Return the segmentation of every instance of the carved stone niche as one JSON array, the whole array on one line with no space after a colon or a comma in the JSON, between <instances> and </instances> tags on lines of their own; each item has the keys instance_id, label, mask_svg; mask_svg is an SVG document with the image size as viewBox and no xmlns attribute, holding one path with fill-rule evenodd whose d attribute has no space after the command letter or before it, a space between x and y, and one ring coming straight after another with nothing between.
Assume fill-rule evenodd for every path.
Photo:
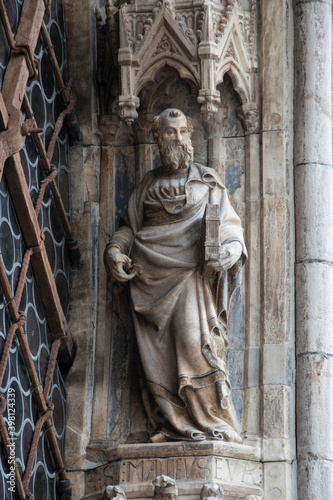
<instances>
[{"instance_id":1,"label":"carved stone niche","mask_svg":"<svg viewBox=\"0 0 333 500\"><path fill-rule=\"evenodd\" d=\"M257 19L257 0L248 0L246 10L243 2L236 0L224 0L217 2L206 0L136 0L128 4L110 0L106 0L105 14L99 12L97 18L99 57L98 83L100 88L100 100L101 114L109 113L116 109L120 119L131 125L138 117L140 102L139 94L148 82L154 81L156 74L166 65L176 70L182 79L191 83L196 89L195 94L200 107L200 114L207 120L217 114L221 99L218 87L228 72L235 89L241 97L241 107L239 115L243 121L246 133L256 132L259 127L256 31Z\"/></svg>"},{"instance_id":2,"label":"carved stone niche","mask_svg":"<svg viewBox=\"0 0 333 500\"><path fill-rule=\"evenodd\" d=\"M106 22L99 20L99 40L100 50L106 42L109 48L99 68L100 106L103 138L109 133L108 142L113 142L114 187L108 191L113 193L115 206L126 205L130 185L137 184L147 171L157 166L159 161L158 151L150 130L153 116L167 107L177 107L191 118L194 129L192 139L196 161L215 168L226 182L233 205L246 226L245 193L245 135L256 132L258 127L257 65L255 35L256 16L255 1L248 2L249 10L242 10L239 2L230 0L219 3L196 1L160 2L139 0L128 5L113 4L108 0L106 4ZM243 500L247 498L262 498L262 468L259 451L256 445L250 446L215 442L190 444L185 442L165 443L148 443L147 418L142 407L138 377L132 372L137 365L132 333L124 289L114 296L110 360L111 369L106 438L89 443L87 461L106 464L86 474L86 492L92 499L109 485L120 485L129 499L146 499L154 497L152 481L159 475L168 475L177 481L178 497L199 500L202 487L207 482L218 482L223 488L225 500ZM245 420L243 376L244 372L245 321L243 312L231 318L235 341L229 345L230 361L230 373L236 410L244 429L248 428ZM242 290L236 298L239 302L233 310L244 311L244 284ZM116 110L122 123L117 131ZM131 175L123 166L132 165ZM113 123L112 133L108 132L108 123Z\"/></svg>"},{"instance_id":3,"label":"carved stone niche","mask_svg":"<svg viewBox=\"0 0 333 500\"><path fill-rule=\"evenodd\" d=\"M110 384L107 440L89 443L87 458L90 462L106 464L86 474L86 489L87 499L104 498L99 496L108 485L120 485L128 498L147 499L153 497L153 480L160 475L168 475L177 481L178 495L183 499L190 496L192 500L199 500L202 487L207 482L218 482L223 488L225 500L244 500L247 496L262 499L262 468L258 447L219 442L189 443L185 442L165 443L148 443L147 422L139 396L140 392L138 377L128 371L136 369L137 363L132 346L133 336L129 322L129 312L122 309L127 304L120 292L114 295L114 316L112 320L111 351L111 366L112 378ZM159 160L155 143L151 135L150 126L153 116L164 108L175 106L191 117L194 128L193 139L196 161L212 166L219 170L214 162L221 152L217 144L221 144L224 149L220 173L225 180L233 203L245 224L245 131L237 111L242 102L239 94L234 88L232 79L225 75L224 80L218 87L221 97L217 112L209 122L203 118L197 98L197 89L191 80L181 78L178 71L166 64L139 92L140 101L139 116L132 127L123 126L132 137L131 154L134 154L135 182L139 182L147 170L153 169ZM230 365L229 369L233 390L232 394L239 419L246 430L243 384L245 333L243 308L244 288L238 296L237 312L231 319ZM118 167L117 159L114 167L116 171L114 193L123 193L124 182L117 170L124 170L123 166ZM118 394L126 395L118 400ZM124 149L118 154L125 155ZM117 374L112 372L115 365Z\"/></svg>"}]
</instances>

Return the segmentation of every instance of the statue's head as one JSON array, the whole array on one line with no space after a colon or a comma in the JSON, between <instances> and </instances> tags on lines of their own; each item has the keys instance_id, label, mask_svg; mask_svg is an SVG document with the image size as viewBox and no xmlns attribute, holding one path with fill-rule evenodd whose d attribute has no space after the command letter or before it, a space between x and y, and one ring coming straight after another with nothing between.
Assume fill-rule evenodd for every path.
<instances>
[{"instance_id":1,"label":"statue's head","mask_svg":"<svg viewBox=\"0 0 333 500\"><path fill-rule=\"evenodd\" d=\"M224 494L224 493L223 489L221 485L217 483L212 482L210 483L205 483L202 488L200 494L200 500L223 500Z\"/></svg>"},{"instance_id":2,"label":"statue's head","mask_svg":"<svg viewBox=\"0 0 333 500\"><path fill-rule=\"evenodd\" d=\"M159 147L161 159L164 166L173 170L188 168L193 160L193 149L191 141L191 137L193 129L189 119L180 110L173 108L165 109L160 115L155 116L152 126L153 137L157 142Z\"/></svg>"}]
</instances>

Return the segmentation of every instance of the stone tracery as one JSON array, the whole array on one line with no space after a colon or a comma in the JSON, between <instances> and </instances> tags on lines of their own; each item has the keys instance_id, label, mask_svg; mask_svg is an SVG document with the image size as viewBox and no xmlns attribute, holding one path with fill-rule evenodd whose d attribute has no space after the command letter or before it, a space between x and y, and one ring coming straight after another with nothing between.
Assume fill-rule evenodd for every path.
<instances>
[{"instance_id":1,"label":"stone tracery","mask_svg":"<svg viewBox=\"0 0 333 500\"><path fill-rule=\"evenodd\" d=\"M222 82L225 74L229 74L235 88L241 97L244 108L239 116L244 116L245 128L249 122L251 133L258 128L256 33L256 0L252 0L249 11L243 10L237 0L228 0L224 5L207 2L176 2L168 0L153 2L126 4L117 7L108 0L106 7L106 31L112 38L113 49L115 58L117 46L115 31L119 34L119 49L117 59L120 69L120 84L118 104L119 117L129 125L137 119L140 102L138 96L141 90L158 72L165 64L177 70L181 77L191 81L196 88L202 116L207 120L216 114L221 101L217 85Z\"/></svg>"}]
</instances>

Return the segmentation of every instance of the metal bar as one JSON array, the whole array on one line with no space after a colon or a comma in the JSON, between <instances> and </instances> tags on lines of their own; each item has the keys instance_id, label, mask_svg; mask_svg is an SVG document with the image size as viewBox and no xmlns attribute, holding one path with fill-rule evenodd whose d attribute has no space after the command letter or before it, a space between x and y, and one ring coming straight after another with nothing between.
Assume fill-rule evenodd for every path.
<instances>
[{"instance_id":1,"label":"metal bar","mask_svg":"<svg viewBox=\"0 0 333 500\"><path fill-rule=\"evenodd\" d=\"M28 271L28 266L29 268L31 254L33 251L32 247L25 252L22 263L20 275L18 284L15 293L15 302L19 308L20 304L25 284L26 280L26 276Z\"/></svg>"},{"instance_id":2,"label":"metal bar","mask_svg":"<svg viewBox=\"0 0 333 500\"><path fill-rule=\"evenodd\" d=\"M64 83L60 69L49 33L46 26L44 20L41 27L41 31L49 58L53 68L60 93L64 105L68 105L70 100L69 93Z\"/></svg>"},{"instance_id":3,"label":"metal bar","mask_svg":"<svg viewBox=\"0 0 333 500\"><path fill-rule=\"evenodd\" d=\"M40 251L34 252L31 256L31 264L34 272L36 283L39 289L46 319L52 334L57 332L57 336L66 336L68 331L66 320L62 308L51 268L43 241L44 237L40 230L37 218L27 185L19 154L17 153L6 161L4 172L9 190L20 226L23 238L27 248L35 247L39 247Z\"/></svg>"},{"instance_id":4,"label":"metal bar","mask_svg":"<svg viewBox=\"0 0 333 500\"><path fill-rule=\"evenodd\" d=\"M8 116L7 109L5 103L3 99L2 93L0 90L0 128L1 130L5 130L7 128L8 122Z\"/></svg>"},{"instance_id":5,"label":"metal bar","mask_svg":"<svg viewBox=\"0 0 333 500\"><path fill-rule=\"evenodd\" d=\"M16 332L18 340L20 344L21 350L24 357L30 379L32 383L33 392L37 401L38 407L41 412L45 413L48 409L45 397L42 390L36 369L32 359L26 335L23 328L20 326ZM49 440L54 460L59 472L59 477L62 479L67 479L67 477L56 437L52 426L52 422L49 417L46 421L47 436ZM20 317L17 305L13 299L12 291L3 264L2 259L0 259L0 281L13 321L18 321ZM60 339L55 341L56 343L53 353L57 352L60 345ZM51 373L48 369L48 377L51 378ZM47 386L46 392L49 390Z\"/></svg>"},{"instance_id":6,"label":"metal bar","mask_svg":"<svg viewBox=\"0 0 333 500\"><path fill-rule=\"evenodd\" d=\"M26 87L30 74L25 53L18 52L14 54L12 53L6 69L3 84L3 98L6 104L8 113L10 114L12 107L20 111ZM30 52L33 54L37 44L40 28L42 23L45 10L45 6L43 0L25 0L23 4L20 20L15 39L16 46L23 47L29 47Z\"/></svg>"},{"instance_id":7,"label":"metal bar","mask_svg":"<svg viewBox=\"0 0 333 500\"><path fill-rule=\"evenodd\" d=\"M43 393L35 366L32 359L26 335L21 325L16 331L17 336L26 365L33 389L33 392L38 404L39 411L45 413L48 409L45 397ZM3 265L2 259L0 259L0 283L11 314L12 319L16 322L20 319L20 314L16 303L13 299L11 287ZM46 421L47 433L53 457L58 470L60 470L59 477L62 479L67 479L67 477L59 448L52 425L51 419L49 417ZM56 347L53 351L58 348L60 342L57 341ZM47 376L51 377L50 369ZM18 490L19 492L19 484L17 484ZM25 499L25 496L21 498Z\"/></svg>"},{"instance_id":8,"label":"metal bar","mask_svg":"<svg viewBox=\"0 0 333 500\"><path fill-rule=\"evenodd\" d=\"M72 241L76 240L72 233L67 217L64 205L59 191L57 185L53 181L50 186L51 188L54 199L55 204L57 208L59 216L65 232L66 236L68 240Z\"/></svg>"},{"instance_id":9,"label":"metal bar","mask_svg":"<svg viewBox=\"0 0 333 500\"><path fill-rule=\"evenodd\" d=\"M41 246L40 255L35 254L31 261L35 274L37 285L40 289L45 313L51 332L57 332L61 336L66 335L67 327L51 269L48 260L44 246L41 241L41 237L38 222L26 183L19 155L15 154L6 161L5 174L8 185L20 223L23 236L27 248ZM21 106L25 93L25 87L28 79L29 73L25 56L20 54L11 55L6 71L3 88L3 99L6 104L8 112L13 114L18 113L21 117ZM37 27L41 25L43 19L44 7L42 0L38 0L36 6L36 0L25 0L15 42L21 45L30 45L30 49L34 51L38 38L39 31ZM65 211L56 185L53 183L52 189L56 205L60 211ZM60 214L67 236L73 238L66 215Z\"/></svg>"},{"instance_id":10,"label":"metal bar","mask_svg":"<svg viewBox=\"0 0 333 500\"><path fill-rule=\"evenodd\" d=\"M38 420L35 425L35 429L31 445L24 475L23 480L23 486L27 491L29 484L33 468L38 445L40 437L40 433L42 428L48 417L46 416L54 411L50 408L49 408L47 413L41 416Z\"/></svg>"},{"instance_id":11,"label":"metal bar","mask_svg":"<svg viewBox=\"0 0 333 500\"><path fill-rule=\"evenodd\" d=\"M48 157L42 140L39 134L37 134L33 136L33 137L41 159L43 166L44 170L46 171L50 170L51 166L51 163ZM27 96L26 92L25 91L23 102L23 106L26 114L29 119L35 119L31 106L31 105ZM35 120L35 122L37 128L37 124Z\"/></svg>"},{"instance_id":12,"label":"metal bar","mask_svg":"<svg viewBox=\"0 0 333 500\"><path fill-rule=\"evenodd\" d=\"M52 170L47 177L44 178L41 182L41 186L39 190L38 197L35 206L35 210L37 217L39 213L41 208L45 193L47 187L50 183L54 182L55 177L57 173L57 169L54 165Z\"/></svg>"},{"instance_id":13,"label":"metal bar","mask_svg":"<svg viewBox=\"0 0 333 500\"><path fill-rule=\"evenodd\" d=\"M4 451L8 460L10 457L10 448L11 442L9 436L7 427L4 418L2 414L0 414L0 428ZM16 461L14 461L15 471L16 494L20 500L26 500L26 495L21 476L19 471L17 465Z\"/></svg>"},{"instance_id":14,"label":"metal bar","mask_svg":"<svg viewBox=\"0 0 333 500\"><path fill-rule=\"evenodd\" d=\"M8 361L9 355L10 355L10 351L16 331L21 327L25 320L25 316L22 316L22 318L18 320L18 322L13 323L9 329L6 338L2 354L0 360L0 388L2 385L3 379Z\"/></svg>"},{"instance_id":15,"label":"metal bar","mask_svg":"<svg viewBox=\"0 0 333 500\"><path fill-rule=\"evenodd\" d=\"M74 110L74 103L73 101L69 101L69 102L65 109L61 112L56 121L54 131L50 142L48 147L47 154L51 162L53 157L56 141L63 125L64 120L66 116Z\"/></svg>"},{"instance_id":16,"label":"metal bar","mask_svg":"<svg viewBox=\"0 0 333 500\"><path fill-rule=\"evenodd\" d=\"M63 480L69 479L68 478L64 465L64 464L59 448L57 440L55 435L54 430L51 419L47 418L45 425L46 431L50 445L53 451L53 456L55 464L57 468L57 474L60 479Z\"/></svg>"},{"instance_id":17,"label":"metal bar","mask_svg":"<svg viewBox=\"0 0 333 500\"><path fill-rule=\"evenodd\" d=\"M14 322L18 320L19 316L17 307L14 301L14 296L3 264L2 257L0 260L0 282L4 296L5 300L5 304L1 304L8 307L11 317Z\"/></svg>"},{"instance_id":18,"label":"metal bar","mask_svg":"<svg viewBox=\"0 0 333 500\"><path fill-rule=\"evenodd\" d=\"M66 238L70 241L74 241L75 239L68 221L64 205L62 201L60 193L56 183L53 181L50 186L51 188L57 210L66 235ZM45 171L51 171L51 159L45 149L43 142L41 138L38 134L34 134L34 140L37 148ZM24 108L26 113L29 118L34 118L33 112L29 100L25 94L24 101Z\"/></svg>"},{"instance_id":19,"label":"metal bar","mask_svg":"<svg viewBox=\"0 0 333 500\"><path fill-rule=\"evenodd\" d=\"M61 339L57 339L53 341L49 359L48 364L47 371L45 376L44 387L44 396L46 400L48 399L52 384L52 379L56 363L57 357L61 343Z\"/></svg>"},{"instance_id":20,"label":"metal bar","mask_svg":"<svg viewBox=\"0 0 333 500\"><path fill-rule=\"evenodd\" d=\"M59 89L59 90L64 106L68 105L70 101L70 85L65 86L60 69L56 56L49 33L44 22L43 22L41 30L45 45L48 52L49 58L53 68ZM68 129L74 143L82 143L83 137L79 126L77 117L74 111L69 115L67 117L67 123Z\"/></svg>"}]
</instances>

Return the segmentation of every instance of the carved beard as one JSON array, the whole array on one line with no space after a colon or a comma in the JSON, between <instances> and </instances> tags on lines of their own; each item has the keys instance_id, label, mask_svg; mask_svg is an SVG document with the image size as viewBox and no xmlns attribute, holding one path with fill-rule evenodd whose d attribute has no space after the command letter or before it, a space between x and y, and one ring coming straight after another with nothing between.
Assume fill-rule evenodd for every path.
<instances>
[{"instance_id":1,"label":"carved beard","mask_svg":"<svg viewBox=\"0 0 333 500\"><path fill-rule=\"evenodd\" d=\"M158 142L161 160L163 165L169 169L174 170L188 168L193 161L193 149L190 139L187 143L182 141L173 141L165 146L163 141L159 139Z\"/></svg>"}]
</instances>

